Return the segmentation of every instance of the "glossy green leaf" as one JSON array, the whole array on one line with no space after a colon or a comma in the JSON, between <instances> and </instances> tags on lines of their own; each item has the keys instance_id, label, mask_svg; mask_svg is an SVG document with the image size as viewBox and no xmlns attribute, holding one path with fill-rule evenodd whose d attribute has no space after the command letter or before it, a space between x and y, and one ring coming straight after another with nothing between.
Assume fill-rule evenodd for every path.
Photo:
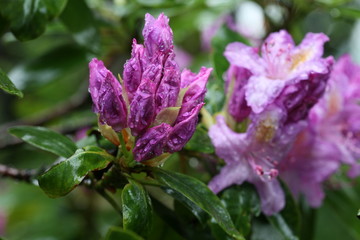
<instances>
[{"instance_id":1,"label":"glossy green leaf","mask_svg":"<svg viewBox=\"0 0 360 240\"><path fill-rule=\"evenodd\" d=\"M192 201L182 194L176 191L171 188L164 187L162 188L164 192L171 196L179 202L181 202L186 208L190 210L193 215L201 222L199 223L205 224L209 220L209 216L205 211Z\"/></svg>"},{"instance_id":2,"label":"glossy green leaf","mask_svg":"<svg viewBox=\"0 0 360 240\"><path fill-rule=\"evenodd\" d=\"M53 198L60 197L65 195L74 189L85 177L90 171L100 170L108 166L111 160L112 161L114 157L99 147L90 146L83 149L77 150L74 155L67 159L54 166L38 178L39 185L42 189L48 196Z\"/></svg>"},{"instance_id":3,"label":"glossy green leaf","mask_svg":"<svg viewBox=\"0 0 360 240\"><path fill-rule=\"evenodd\" d=\"M48 83L59 79L63 79L64 76L69 76L68 79L73 74L87 68L86 57L86 52L79 47L68 44L65 44L52 49L44 54L31 59L23 64L18 65L10 71L8 75L15 82L19 89L36 90Z\"/></svg>"},{"instance_id":4,"label":"glossy green leaf","mask_svg":"<svg viewBox=\"0 0 360 240\"><path fill-rule=\"evenodd\" d=\"M48 21L59 15L64 8L66 4L67 0L3 0L1 3L2 5L0 10L5 19L10 22L10 28L13 33L18 39L22 41L29 40L33 39L39 36L45 31Z\"/></svg>"},{"instance_id":5,"label":"glossy green leaf","mask_svg":"<svg viewBox=\"0 0 360 240\"><path fill-rule=\"evenodd\" d=\"M282 182L282 187L285 193L286 203L285 208L280 212L268 217L268 219L273 226L281 233L286 240L294 240L298 239L300 232L301 217L299 209L294 199L287 186Z\"/></svg>"},{"instance_id":6,"label":"glossy green leaf","mask_svg":"<svg viewBox=\"0 0 360 240\"><path fill-rule=\"evenodd\" d=\"M135 233L129 230L125 230L119 227L110 227L106 235L105 240L140 240L144 239L142 238Z\"/></svg>"},{"instance_id":7,"label":"glossy green leaf","mask_svg":"<svg viewBox=\"0 0 360 240\"><path fill-rule=\"evenodd\" d=\"M47 151L51 152L60 156L67 158L74 154L77 148L74 142L73 142L68 138L52 130L43 127L23 126L16 126L18 127L13 127L9 129L10 133L20 138L24 141L34 146Z\"/></svg>"},{"instance_id":8,"label":"glossy green leaf","mask_svg":"<svg viewBox=\"0 0 360 240\"><path fill-rule=\"evenodd\" d=\"M23 93L15 87L15 86L11 81L5 72L0 68L0 89L2 89L6 92L15 95L19 97L23 97Z\"/></svg>"},{"instance_id":9,"label":"glossy green leaf","mask_svg":"<svg viewBox=\"0 0 360 240\"><path fill-rule=\"evenodd\" d=\"M198 180L189 176L184 175L179 173L166 171L162 169L158 168L153 168L152 172L154 176L158 181L166 186L171 188L181 194L189 200L198 206L212 216L216 221L228 234L237 239L244 239L242 235L236 230L229 214L219 199L205 184Z\"/></svg>"},{"instance_id":10,"label":"glossy green leaf","mask_svg":"<svg viewBox=\"0 0 360 240\"><path fill-rule=\"evenodd\" d=\"M234 186L223 191L220 198L226 207L237 229L245 236L249 234L251 230L251 223L253 216L258 216L261 212L261 207L260 200L255 189L249 184L244 184L240 186Z\"/></svg>"},{"instance_id":11,"label":"glossy green leaf","mask_svg":"<svg viewBox=\"0 0 360 240\"><path fill-rule=\"evenodd\" d=\"M215 238L213 239L220 240L232 240L233 238L227 234L226 233L216 222L213 217L209 223L209 224L211 231L211 235Z\"/></svg>"},{"instance_id":12,"label":"glossy green leaf","mask_svg":"<svg viewBox=\"0 0 360 240\"><path fill-rule=\"evenodd\" d=\"M199 124L196 129L196 130L194 134L190 140L185 146L185 149L189 150L194 151L205 153L214 153L214 151L215 151L207 132L203 127Z\"/></svg>"},{"instance_id":13,"label":"glossy green leaf","mask_svg":"<svg viewBox=\"0 0 360 240\"><path fill-rule=\"evenodd\" d=\"M82 46L86 47L94 52L98 52L100 47L100 42L98 29L96 27L96 21L94 16L92 12L84 0L69 0L67 5L60 17L64 24L73 35L76 42ZM78 13L81 12L81 14Z\"/></svg>"},{"instance_id":14,"label":"glossy green leaf","mask_svg":"<svg viewBox=\"0 0 360 240\"><path fill-rule=\"evenodd\" d=\"M152 216L153 212L152 207L151 200L147 192L142 185L136 182L132 181L126 185L122 192L123 226L125 230L132 230L137 232L145 238L150 232L152 228Z\"/></svg>"}]
</instances>

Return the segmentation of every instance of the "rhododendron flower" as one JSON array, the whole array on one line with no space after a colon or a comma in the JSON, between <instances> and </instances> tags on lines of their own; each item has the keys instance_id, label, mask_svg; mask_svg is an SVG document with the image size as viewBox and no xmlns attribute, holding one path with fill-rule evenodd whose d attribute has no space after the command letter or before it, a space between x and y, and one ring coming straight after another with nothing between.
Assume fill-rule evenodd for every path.
<instances>
[{"instance_id":1,"label":"rhododendron flower","mask_svg":"<svg viewBox=\"0 0 360 240\"><path fill-rule=\"evenodd\" d=\"M307 96L306 101L313 105L324 90L329 73L329 69L333 62L333 57L322 58L323 52L323 44L328 41L328 37L321 33L308 33L300 44L296 47L292 38L284 29L279 32L273 33L263 42L261 49L261 57L258 53L257 48L250 47L238 42L232 43L227 46L224 54L227 59L234 67L247 70L248 77L244 77L241 73L235 77L235 81L242 81L242 87L232 94L236 99L239 90L243 91L241 100L234 101L240 106L229 107L235 109L244 104L244 100L254 113L260 113L268 106L278 100L283 100L279 103L289 113L298 108L298 105L302 103ZM295 121L299 118L304 118L304 116L295 117ZM284 98L280 95L291 95Z\"/></svg>"},{"instance_id":2,"label":"rhododendron flower","mask_svg":"<svg viewBox=\"0 0 360 240\"><path fill-rule=\"evenodd\" d=\"M310 206L314 207L318 207L320 206L325 195L321 184L330 177L340 166L336 149L333 145L323 141L317 137L316 133L307 128L299 134L288 156L280 163L279 167L280 177L284 180L295 197L298 198L301 193L305 196Z\"/></svg>"},{"instance_id":3,"label":"rhododendron flower","mask_svg":"<svg viewBox=\"0 0 360 240\"><path fill-rule=\"evenodd\" d=\"M283 208L285 203L284 194L276 177L278 174L276 167L277 161L282 158L291 144L291 141L298 132L293 129L289 129L281 134L269 143L258 141L257 131L250 131L246 133L236 133L226 125L224 118L221 116L217 116L217 123L210 128L209 135L216 150L216 154L224 160L226 164L222 169L219 175L215 176L209 183L209 188L217 193L233 184L242 184L245 180L254 184L260 196L261 200L262 211L267 215L271 215L277 212Z\"/></svg>"},{"instance_id":4,"label":"rhododendron flower","mask_svg":"<svg viewBox=\"0 0 360 240\"><path fill-rule=\"evenodd\" d=\"M131 57L124 65L123 82L119 82L100 60L94 59L89 63L90 73L90 91L94 106L94 112L98 113L100 124L107 125L117 132L128 128L135 139L133 150L134 158L138 161L147 160L158 156L165 152L171 152L179 151L193 135L196 127L199 112L203 104L207 81L212 69L202 67L198 74L193 73L186 69L181 73L175 59L172 31L168 24L169 20L163 13L157 19L146 13L143 32L144 40L144 45L138 44L134 38Z\"/></svg>"},{"instance_id":5,"label":"rhododendron flower","mask_svg":"<svg viewBox=\"0 0 360 240\"><path fill-rule=\"evenodd\" d=\"M351 62L350 56L346 55L339 59L333 69L329 83L328 90L322 99L314 107L310 113L310 122L313 129L321 140L323 142L331 146L337 150L338 159L344 163L348 164L352 167L349 172L350 177L354 177L360 174L360 165L357 163L360 158L360 71L360 67Z\"/></svg>"},{"instance_id":6,"label":"rhododendron flower","mask_svg":"<svg viewBox=\"0 0 360 240\"><path fill-rule=\"evenodd\" d=\"M311 109L309 117L309 127L300 134L287 158L280 164L281 176L289 186L294 195L304 194L311 206L316 207L320 206L324 197L324 193L322 189L322 183L332 175L338 168L341 162L351 165L349 175L352 177L359 175L360 169L357 161L360 157L360 67L352 63L349 56L345 55L338 60L334 67L329 80L327 91L317 104Z\"/></svg>"},{"instance_id":7,"label":"rhododendron flower","mask_svg":"<svg viewBox=\"0 0 360 240\"><path fill-rule=\"evenodd\" d=\"M228 127L223 119L219 117L216 124L211 127L209 134L218 155L224 159L227 164L220 173L208 184L211 189L217 192L233 184L241 184L244 180L253 183L259 192L262 204L262 209L265 214L270 215L282 209L285 203L284 194L276 178L278 174L278 166L288 153L299 132L305 128L307 124L306 120L309 110L323 94L330 72L333 61L331 57L325 59L321 58L323 51L323 45L327 38L324 34L308 34L300 45L295 47L292 38L285 30L269 35L262 46L262 56L258 55L257 50L240 43L230 43L226 49L225 55L231 65L227 73L226 86L229 101L227 111L237 123L247 118L251 120L245 133L237 133ZM220 141L220 135L227 139L231 144Z\"/></svg>"}]
</instances>

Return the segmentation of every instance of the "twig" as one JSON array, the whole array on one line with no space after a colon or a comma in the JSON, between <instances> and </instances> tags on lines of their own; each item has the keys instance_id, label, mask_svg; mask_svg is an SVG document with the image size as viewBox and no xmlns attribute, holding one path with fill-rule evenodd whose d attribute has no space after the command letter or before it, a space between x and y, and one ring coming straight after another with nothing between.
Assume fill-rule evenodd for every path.
<instances>
[{"instance_id":1,"label":"twig","mask_svg":"<svg viewBox=\"0 0 360 240\"><path fill-rule=\"evenodd\" d=\"M114 209L119 213L120 221L121 222L123 221L122 217L123 213L122 214L122 209L113 198L114 197L112 197L102 188L96 188L96 190L103 198L107 200Z\"/></svg>"},{"instance_id":2,"label":"twig","mask_svg":"<svg viewBox=\"0 0 360 240\"><path fill-rule=\"evenodd\" d=\"M0 164L0 177L5 177L18 180L19 181L23 181L29 183L33 183L32 180L34 179L38 172L37 170L22 170L15 168L10 167L2 164Z\"/></svg>"}]
</instances>

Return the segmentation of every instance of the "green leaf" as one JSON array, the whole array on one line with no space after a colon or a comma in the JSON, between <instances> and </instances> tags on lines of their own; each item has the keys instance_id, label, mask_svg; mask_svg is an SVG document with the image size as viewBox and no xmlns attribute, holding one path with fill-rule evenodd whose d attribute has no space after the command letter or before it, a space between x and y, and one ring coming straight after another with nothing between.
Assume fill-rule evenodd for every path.
<instances>
[{"instance_id":1,"label":"green leaf","mask_svg":"<svg viewBox=\"0 0 360 240\"><path fill-rule=\"evenodd\" d=\"M67 158L73 155L77 148L75 144L68 138L52 130L43 127L23 126L16 126L18 127L13 127L9 129L10 133L20 138L24 141L34 146L39 148L53 153L60 156Z\"/></svg>"},{"instance_id":2,"label":"green leaf","mask_svg":"<svg viewBox=\"0 0 360 240\"><path fill-rule=\"evenodd\" d=\"M202 124L199 124L196 129L195 133L194 134L188 143L186 144L185 149L189 150L194 151L205 153L214 153L214 151L215 151L207 132L201 125Z\"/></svg>"},{"instance_id":3,"label":"green leaf","mask_svg":"<svg viewBox=\"0 0 360 240\"><path fill-rule=\"evenodd\" d=\"M182 203L186 208L190 210L193 215L201 222L199 223L205 224L209 220L209 216L205 211L192 201L190 200L185 196L178 192L173 190L172 188L162 187L163 191L174 198L175 199Z\"/></svg>"},{"instance_id":4,"label":"green leaf","mask_svg":"<svg viewBox=\"0 0 360 240\"><path fill-rule=\"evenodd\" d=\"M282 187L285 193L286 205L284 209L280 212L268 217L268 219L273 226L281 233L286 240L294 240L299 239L298 237L300 233L300 226L301 222L299 209L295 201L287 186L282 182Z\"/></svg>"},{"instance_id":5,"label":"green leaf","mask_svg":"<svg viewBox=\"0 0 360 240\"><path fill-rule=\"evenodd\" d=\"M135 231L139 233L144 237L148 236L152 228L152 217L153 211L150 197L141 184L133 181L126 185L122 192L123 226L125 230L131 230Z\"/></svg>"},{"instance_id":6,"label":"green leaf","mask_svg":"<svg viewBox=\"0 0 360 240\"><path fill-rule=\"evenodd\" d=\"M100 41L98 29L96 27L96 21L94 16L92 12L84 0L70 0L60 17L63 23L67 28L73 35L76 42L80 45L86 47L94 52L98 52L100 47Z\"/></svg>"},{"instance_id":7,"label":"green leaf","mask_svg":"<svg viewBox=\"0 0 360 240\"><path fill-rule=\"evenodd\" d=\"M42 189L49 197L53 198L60 197L65 195L74 189L85 177L90 171L100 170L108 166L111 160L112 161L114 157L99 147L90 146L83 149L77 150L74 155L67 159L54 166L38 178L39 185Z\"/></svg>"},{"instance_id":8,"label":"green leaf","mask_svg":"<svg viewBox=\"0 0 360 240\"><path fill-rule=\"evenodd\" d=\"M105 240L141 240L144 238L142 238L135 233L129 230L125 230L119 227L115 227L113 226L112 228L111 226L106 235Z\"/></svg>"},{"instance_id":9,"label":"green leaf","mask_svg":"<svg viewBox=\"0 0 360 240\"><path fill-rule=\"evenodd\" d=\"M2 89L6 92L17 96L19 97L23 97L23 93L15 87L15 86L8 77L6 73L0 68L0 89Z\"/></svg>"},{"instance_id":10,"label":"green leaf","mask_svg":"<svg viewBox=\"0 0 360 240\"><path fill-rule=\"evenodd\" d=\"M66 44L53 48L44 54L32 59L31 59L23 64L18 65L9 72L9 77L14 80L19 89L33 91L37 90L41 87L48 83L59 79L65 81L63 76L67 76L67 79L72 78L71 74L73 74L87 68L86 59L86 51L73 44Z\"/></svg>"},{"instance_id":11,"label":"green leaf","mask_svg":"<svg viewBox=\"0 0 360 240\"><path fill-rule=\"evenodd\" d=\"M6 20L10 22L10 28L12 32L16 38L22 41L29 40L33 39L39 36L45 31L47 23L55 17L59 15L64 8L66 4L67 0L5 0L1 2L1 13Z\"/></svg>"},{"instance_id":12,"label":"green leaf","mask_svg":"<svg viewBox=\"0 0 360 240\"><path fill-rule=\"evenodd\" d=\"M253 216L258 216L261 212L261 207L260 200L255 189L249 184L243 184L240 186L234 186L223 191L220 198L226 207L237 229L245 236L249 234L251 230L251 223Z\"/></svg>"},{"instance_id":13,"label":"green leaf","mask_svg":"<svg viewBox=\"0 0 360 240\"><path fill-rule=\"evenodd\" d=\"M236 230L229 214L219 199L205 184L198 180L189 176L174 172L169 172L159 168L153 168L152 172L154 176L158 181L166 186L171 188L181 194L189 200L211 215L222 228L231 236L237 239L244 239L242 235Z\"/></svg>"},{"instance_id":14,"label":"green leaf","mask_svg":"<svg viewBox=\"0 0 360 240\"><path fill-rule=\"evenodd\" d=\"M360 17L360 10L355 8L348 8L342 7L337 9L340 11L342 17L353 19L359 19Z\"/></svg>"}]
</instances>

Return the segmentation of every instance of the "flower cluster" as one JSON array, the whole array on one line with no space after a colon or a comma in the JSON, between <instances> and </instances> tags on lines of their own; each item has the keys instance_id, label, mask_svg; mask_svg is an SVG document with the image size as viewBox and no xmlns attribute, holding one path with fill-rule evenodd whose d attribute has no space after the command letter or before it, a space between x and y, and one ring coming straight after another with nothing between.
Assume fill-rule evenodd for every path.
<instances>
[{"instance_id":1,"label":"flower cluster","mask_svg":"<svg viewBox=\"0 0 360 240\"><path fill-rule=\"evenodd\" d=\"M89 90L94 104L92 109L98 114L100 125L109 125L116 133L123 132L127 137L130 133L134 140L134 146L130 146L134 155L135 160L140 161L148 160L167 152L172 153L180 150L192 136L195 130L198 118L198 114L203 105L204 96L206 91L206 84L212 69L203 67L198 74L193 73L186 69L181 72L175 60L172 31L168 24L169 20L163 13L156 20L151 14L146 14L143 32L144 40L144 45L138 44L134 38L133 43L131 57L124 66L123 81L118 81L115 77L104 65L102 61L94 59L89 63L90 73L90 86Z\"/></svg>"},{"instance_id":2,"label":"flower cluster","mask_svg":"<svg viewBox=\"0 0 360 240\"><path fill-rule=\"evenodd\" d=\"M301 193L305 195L310 205L314 207L320 206L324 197L324 193L322 187L322 182L328 179L339 167L341 163L349 164L351 167L348 173L351 178L360 175L360 165L356 162L360 157L360 67L352 63L349 56L345 55L338 60L334 67L329 80L326 93L315 106L310 110L308 121L308 127L301 132L288 155L279 166L282 178L286 181L294 195L297 196Z\"/></svg>"},{"instance_id":3,"label":"flower cluster","mask_svg":"<svg viewBox=\"0 0 360 240\"><path fill-rule=\"evenodd\" d=\"M257 189L261 199L262 211L266 214L270 215L282 209L285 203L284 194L276 177L279 173L279 165L289 152L298 135L307 125L307 119L309 111L323 94L330 74L333 61L332 57L322 58L324 43L329 39L323 34L309 33L297 47L291 37L285 30L269 35L262 45L260 56L257 49L247 46L241 43L232 43L228 45L224 54L231 65L227 73L226 85L228 100L227 112L232 120L226 120L220 115L217 119L217 123L210 128L209 135L216 149L216 153L225 160L226 165L219 174L208 185L215 193L233 184L240 184L245 181L253 183ZM246 132L236 133L236 124L246 119L250 120Z\"/></svg>"}]
</instances>

